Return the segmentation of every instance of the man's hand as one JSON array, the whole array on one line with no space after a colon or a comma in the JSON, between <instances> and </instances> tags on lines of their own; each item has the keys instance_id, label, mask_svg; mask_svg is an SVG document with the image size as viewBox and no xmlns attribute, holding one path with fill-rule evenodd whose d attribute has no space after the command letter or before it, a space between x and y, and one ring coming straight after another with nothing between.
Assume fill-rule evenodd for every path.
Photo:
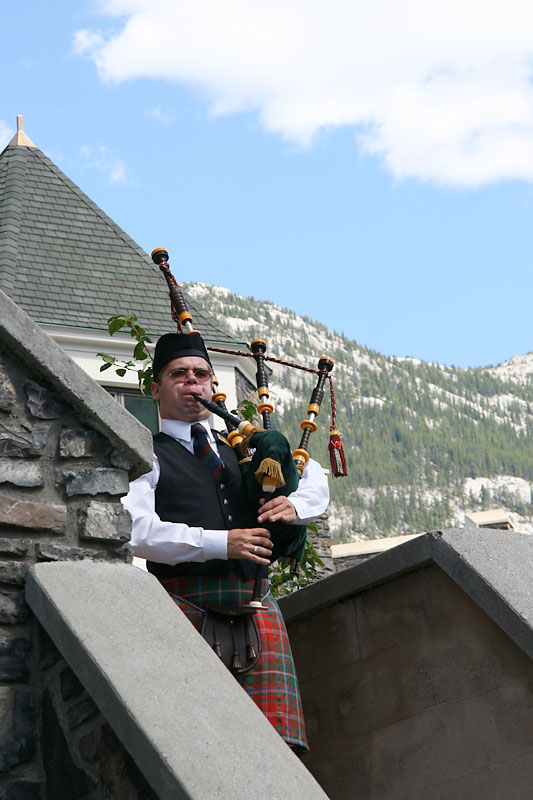
<instances>
[{"instance_id":1,"label":"man's hand","mask_svg":"<svg viewBox=\"0 0 533 800\"><path fill-rule=\"evenodd\" d=\"M263 528L253 528L249 529L232 529L228 531L227 550L228 558L244 559L252 561L258 564L269 565L272 548L273 546L271 541L269 532Z\"/></svg>"},{"instance_id":2,"label":"man's hand","mask_svg":"<svg viewBox=\"0 0 533 800\"><path fill-rule=\"evenodd\" d=\"M259 501L260 505L258 520L259 523L265 522L274 522L279 521L290 524L296 520L297 516L296 509L290 500L284 496L279 496L266 502L262 497Z\"/></svg>"}]
</instances>

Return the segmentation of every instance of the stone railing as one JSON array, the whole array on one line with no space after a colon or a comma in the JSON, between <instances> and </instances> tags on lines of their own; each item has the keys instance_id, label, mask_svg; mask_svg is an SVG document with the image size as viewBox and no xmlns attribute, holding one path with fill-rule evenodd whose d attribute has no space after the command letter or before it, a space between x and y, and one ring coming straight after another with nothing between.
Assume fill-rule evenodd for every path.
<instances>
[{"instance_id":1,"label":"stone railing","mask_svg":"<svg viewBox=\"0 0 533 800\"><path fill-rule=\"evenodd\" d=\"M234 800L327 800L326 795L152 575L132 566L85 561L35 565L27 581L27 600L39 623L40 639L36 677L42 696L42 762L48 797L94 800L121 796L130 800L230 798Z\"/></svg>"}]
</instances>

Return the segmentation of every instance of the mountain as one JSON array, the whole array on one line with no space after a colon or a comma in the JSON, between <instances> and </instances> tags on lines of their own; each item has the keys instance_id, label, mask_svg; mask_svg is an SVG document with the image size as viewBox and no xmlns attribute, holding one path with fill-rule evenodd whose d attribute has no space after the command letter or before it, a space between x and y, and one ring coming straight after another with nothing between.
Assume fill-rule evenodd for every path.
<instances>
[{"instance_id":1,"label":"mountain","mask_svg":"<svg viewBox=\"0 0 533 800\"><path fill-rule=\"evenodd\" d=\"M496 367L461 369L405 358L388 357L366 348L312 320L271 303L234 295L227 289L199 283L184 284L186 294L204 304L244 341L264 337L270 355L316 368L320 356L329 355L336 361L333 371L338 423L345 449L349 477L331 479L330 527L335 542L413 533L464 524L464 511L505 508L516 529L533 533L532 487L533 483L533 354L518 356ZM295 448L316 376L270 364L273 372L269 382L274 406L273 425L284 432ZM328 468L329 399L327 390L319 417L319 430L310 437L311 455Z\"/></svg>"}]
</instances>

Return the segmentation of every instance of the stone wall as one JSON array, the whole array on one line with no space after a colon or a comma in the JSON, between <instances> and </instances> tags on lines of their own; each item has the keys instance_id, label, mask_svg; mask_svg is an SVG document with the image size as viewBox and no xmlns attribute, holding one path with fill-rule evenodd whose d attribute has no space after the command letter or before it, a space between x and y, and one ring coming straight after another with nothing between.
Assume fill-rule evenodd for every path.
<instances>
[{"instance_id":1,"label":"stone wall","mask_svg":"<svg viewBox=\"0 0 533 800\"><path fill-rule=\"evenodd\" d=\"M85 794L44 794L43 781L52 774L47 767L46 747L41 756L39 725L55 718L58 742L66 736L60 729L84 731L85 751L90 750L86 723L95 711L62 660L49 661L49 648L42 646L43 638L25 603L23 591L26 571L34 563L46 561L92 559L104 561L130 561L130 554L123 544L129 540L130 519L118 500L127 491L130 460L100 432L84 422L80 415L40 377L36 377L10 349L0 345L0 703L2 721L0 727L0 799L5 800L32 800L43 797L81 797ZM97 724L99 738L109 736L101 719ZM56 757L49 749L48 761ZM48 731L42 742L50 741Z\"/></svg>"},{"instance_id":2,"label":"stone wall","mask_svg":"<svg viewBox=\"0 0 533 800\"><path fill-rule=\"evenodd\" d=\"M435 564L422 566L428 555L420 553L421 567L333 602L315 610L288 620L288 628L299 677L311 751L303 760L332 800L458 800L466 798L529 800L533 783L533 673L531 660L469 596ZM326 594L327 586L350 579L347 571L305 591L311 598ZM405 569L405 545L396 553L379 556L371 562L396 560L396 566ZM376 581L379 569L370 574L371 561L353 569L354 581L358 573L368 582ZM520 558L511 570L515 590L519 584ZM464 573L466 562L459 563Z\"/></svg>"},{"instance_id":3,"label":"stone wall","mask_svg":"<svg viewBox=\"0 0 533 800\"><path fill-rule=\"evenodd\" d=\"M11 782L6 798L36 800L41 797L52 798L94 800L109 798L116 800L157 800L157 797L93 701L39 624L35 645L35 686L40 698L39 733L41 745L42 786L38 779L32 782L26 780L24 790Z\"/></svg>"},{"instance_id":4,"label":"stone wall","mask_svg":"<svg viewBox=\"0 0 533 800\"><path fill-rule=\"evenodd\" d=\"M331 537L329 525L329 518L326 511L314 523L317 527L317 532L308 530L308 535L310 540L322 561L324 566L317 570L317 580L330 575L335 571L331 548Z\"/></svg>"},{"instance_id":5,"label":"stone wall","mask_svg":"<svg viewBox=\"0 0 533 800\"><path fill-rule=\"evenodd\" d=\"M333 559L334 565L334 572L339 572L352 567L360 563L375 554L365 554L363 555L356 555L344 557L337 557Z\"/></svg>"}]
</instances>

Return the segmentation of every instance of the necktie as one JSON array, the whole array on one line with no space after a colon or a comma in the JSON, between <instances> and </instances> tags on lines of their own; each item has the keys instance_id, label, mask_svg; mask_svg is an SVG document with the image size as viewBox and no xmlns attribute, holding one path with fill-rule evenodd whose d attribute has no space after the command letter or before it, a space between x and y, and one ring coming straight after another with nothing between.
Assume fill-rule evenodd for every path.
<instances>
[{"instance_id":1,"label":"necktie","mask_svg":"<svg viewBox=\"0 0 533 800\"><path fill-rule=\"evenodd\" d=\"M216 479L223 468L223 462L211 447L208 438L207 433L203 425L196 423L191 425L191 436L193 440L193 449L195 454L208 468Z\"/></svg>"}]
</instances>

